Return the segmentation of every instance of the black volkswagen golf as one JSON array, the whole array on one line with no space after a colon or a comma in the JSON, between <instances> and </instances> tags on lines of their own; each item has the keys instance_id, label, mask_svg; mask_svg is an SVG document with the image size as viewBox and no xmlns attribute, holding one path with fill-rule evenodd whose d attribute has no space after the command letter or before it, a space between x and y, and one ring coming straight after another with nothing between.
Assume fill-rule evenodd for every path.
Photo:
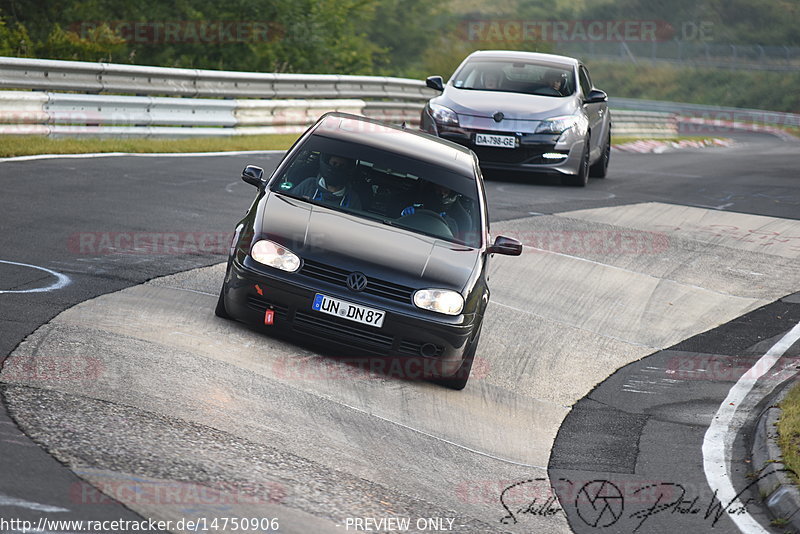
<instances>
[{"instance_id":1,"label":"black volkswagen golf","mask_svg":"<svg viewBox=\"0 0 800 534\"><path fill-rule=\"evenodd\" d=\"M523 246L516 240L500 237L490 244L485 192L476 156L468 149L433 136L342 113L324 114L294 145L268 180L260 167L247 166L241 178L259 189L245 218L236 227L216 314L265 329L367 354L399 358L417 365L414 375L460 390L467 384L490 294L485 278L491 254L520 255Z\"/></svg>"}]
</instances>

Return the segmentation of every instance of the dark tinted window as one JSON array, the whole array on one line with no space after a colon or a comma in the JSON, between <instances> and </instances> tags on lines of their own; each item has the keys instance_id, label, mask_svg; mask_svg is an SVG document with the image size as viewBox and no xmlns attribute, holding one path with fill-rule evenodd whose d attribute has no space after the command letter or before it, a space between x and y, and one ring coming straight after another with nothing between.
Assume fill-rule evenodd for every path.
<instances>
[{"instance_id":1,"label":"dark tinted window","mask_svg":"<svg viewBox=\"0 0 800 534\"><path fill-rule=\"evenodd\" d=\"M306 201L424 234L474 247L481 246L481 213L477 186L474 177L465 176L437 166L366 146L314 135L310 137L294 155L284 171L273 177L269 190Z\"/></svg>"}]
</instances>

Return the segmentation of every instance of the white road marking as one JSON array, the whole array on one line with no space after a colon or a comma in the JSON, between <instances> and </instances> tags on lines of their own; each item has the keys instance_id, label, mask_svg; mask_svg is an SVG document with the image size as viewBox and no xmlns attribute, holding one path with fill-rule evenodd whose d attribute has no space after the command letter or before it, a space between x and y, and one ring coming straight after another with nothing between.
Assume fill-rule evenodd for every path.
<instances>
[{"instance_id":1,"label":"white road marking","mask_svg":"<svg viewBox=\"0 0 800 534\"><path fill-rule=\"evenodd\" d=\"M524 467L528 467L546 470L548 467L532 464L528 464L504 458L463 445L421 430L367 411L336 400L323 397L330 401L368 416L374 417L383 421L420 434L425 436L479 455L510 464Z\"/></svg>"},{"instance_id":2,"label":"white road marking","mask_svg":"<svg viewBox=\"0 0 800 534\"><path fill-rule=\"evenodd\" d=\"M552 254L612 269L631 274L647 277L662 282L666 281L674 283L677 285L703 291L737 299L752 300L744 297L692 284L681 282L668 278L661 278L644 272L636 271L597 261L577 256L551 250L539 248L534 246L523 243L523 249L527 248L541 252Z\"/></svg>"},{"instance_id":3,"label":"white road marking","mask_svg":"<svg viewBox=\"0 0 800 534\"><path fill-rule=\"evenodd\" d=\"M702 449L704 471L710 487L716 494L731 519L742 532L747 534L768 533L747 511L740 503L736 503L733 508L735 513L728 512L737 494L728 475L728 461L729 453L736 435L731 426L738 407L753 388L757 380L769 371L781 357L800 337L800 323L798 323L746 372L740 378L734 385L716 413L704 437Z\"/></svg>"},{"instance_id":4,"label":"white road marking","mask_svg":"<svg viewBox=\"0 0 800 534\"><path fill-rule=\"evenodd\" d=\"M157 286L162 287L167 289L171 289L173 290L190 292L214 297L218 297L218 294L211 293L203 291L186 288L177 287L169 286Z\"/></svg>"},{"instance_id":5,"label":"white road marking","mask_svg":"<svg viewBox=\"0 0 800 534\"><path fill-rule=\"evenodd\" d=\"M660 349L657 347L607 334L587 329L578 325L569 323L550 317L517 307L501 303L495 299L490 301L490 303L496 305L516 311L525 314L540 318L558 324L563 325L609 339L625 343L631 345L654 350L655 351Z\"/></svg>"},{"instance_id":6,"label":"white road marking","mask_svg":"<svg viewBox=\"0 0 800 534\"><path fill-rule=\"evenodd\" d=\"M0 263L26 267L46 272L58 279L52 284L45 287L22 290L0 290L0 294L9 293L32 293L53 291L64 287L70 283L71 279L67 276L52 270L42 267L28 264L9 261L4 260L0 260Z\"/></svg>"},{"instance_id":7,"label":"white road marking","mask_svg":"<svg viewBox=\"0 0 800 534\"><path fill-rule=\"evenodd\" d=\"M63 158L67 159L80 158L126 157L196 157L219 156L247 155L260 154L283 154L286 150L257 150L253 151L230 151L182 153L132 153L118 152L98 153L76 154L43 154L0 158L0 163L4 162L25 161L48 159L56 159Z\"/></svg>"},{"instance_id":8,"label":"white road marking","mask_svg":"<svg viewBox=\"0 0 800 534\"><path fill-rule=\"evenodd\" d=\"M46 505L17 498L8 496L4 494L0 494L0 506L8 506L25 508L42 512L67 512L71 510L63 508L54 506Z\"/></svg>"}]
</instances>

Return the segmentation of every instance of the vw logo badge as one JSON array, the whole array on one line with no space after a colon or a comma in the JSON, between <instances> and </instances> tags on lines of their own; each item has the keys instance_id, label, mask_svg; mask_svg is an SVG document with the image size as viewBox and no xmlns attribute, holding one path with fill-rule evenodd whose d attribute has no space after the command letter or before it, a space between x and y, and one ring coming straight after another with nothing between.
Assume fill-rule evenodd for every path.
<instances>
[{"instance_id":1,"label":"vw logo badge","mask_svg":"<svg viewBox=\"0 0 800 534\"><path fill-rule=\"evenodd\" d=\"M504 119L504 114L501 112L499 111L495 113L494 112L493 117L494 121L499 123L500 122Z\"/></svg>"},{"instance_id":2,"label":"vw logo badge","mask_svg":"<svg viewBox=\"0 0 800 534\"><path fill-rule=\"evenodd\" d=\"M363 291L367 287L368 279L363 273L359 272L353 272L348 275L346 282L347 286L350 290L358 292Z\"/></svg>"}]
</instances>

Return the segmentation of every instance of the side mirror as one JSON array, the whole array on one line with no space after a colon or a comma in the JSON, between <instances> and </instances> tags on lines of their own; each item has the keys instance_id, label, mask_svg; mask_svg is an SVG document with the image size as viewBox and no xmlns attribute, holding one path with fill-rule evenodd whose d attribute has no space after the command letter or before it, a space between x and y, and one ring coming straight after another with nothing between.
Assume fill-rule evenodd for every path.
<instances>
[{"instance_id":1,"label":"side mirror","mask_svg":"<svg viewBox=\"0 0 800 534\"><path fill-rule=\"evenodd\" d=\"M598 103L607 102L608 98L607 94L603 91L598 89L592 89L589 93L584 101L584 103L590 104L594 103Z\"/></svg>"},{"instance_id":2,"label":"side mirror","mask_svg":"<svg viewBox=\"0 0 800 534\"><path fill-rule=\"evenodd\" d=\"M263 169L257 166L248 165L243 169L241 177L243 181L247 183L260 188L264 186L263 177L264 173Z\"/></svg>"},{"instance_id":3,"label":"side mirror","mask_svg":"<svg viewBox=\"0 0 800 534\"><path fill-rule=\"evenodd\" d=\"M487 252L513 256L519 256L522 252L522 245L518 240L502 236L498 236L495 240L494 244L487 248Z\"/></svg>"},{"instance_id":4,"label":"side mirror","mask_svg":"<svg viewBox=\"0 0 800 534\"><path fill-rule=\"evenodd\" d=\"M431 76L426 79L426 86L436 90L442 92L444 91L444 87L443 80L441 76Z\"/></svg>"}]
</instances>

